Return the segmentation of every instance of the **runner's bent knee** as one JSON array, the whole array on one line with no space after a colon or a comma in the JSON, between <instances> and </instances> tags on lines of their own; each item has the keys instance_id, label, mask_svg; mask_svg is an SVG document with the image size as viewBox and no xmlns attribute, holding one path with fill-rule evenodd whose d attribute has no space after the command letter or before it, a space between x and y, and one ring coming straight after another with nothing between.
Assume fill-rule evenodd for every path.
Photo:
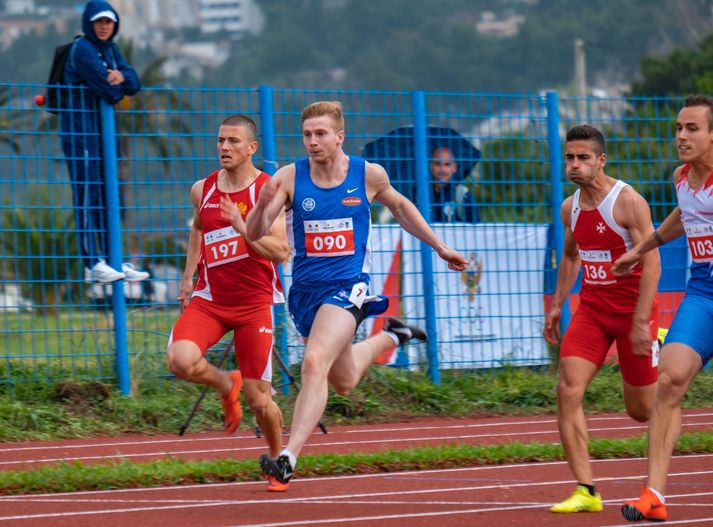
<instances>
[{"instance_id":1,"label":"runner's bent knee","mask_svg":"<svg viewBox=\"0 0 713 527\"><path fill-rule=\"evenodd\" d=\"M186 340L174 341L168 348L167 357L167 362L169 370L176 375L183 376L189 376L203 358L199 347L191 341Z\"/></svg>"}]
</instances>

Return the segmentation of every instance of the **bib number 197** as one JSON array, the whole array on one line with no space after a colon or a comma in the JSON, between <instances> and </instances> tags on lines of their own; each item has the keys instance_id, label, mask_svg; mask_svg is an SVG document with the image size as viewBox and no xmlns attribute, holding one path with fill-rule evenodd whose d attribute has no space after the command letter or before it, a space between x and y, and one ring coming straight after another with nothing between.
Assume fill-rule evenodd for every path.
<instances>
[{"instance_id":1,"label":"bib number 197","mask_svg":"<svg viewBox=\"0 0 713 527\"><path fill-rule=\"evenodd\" d=\"M221 265L248 257L247 244L244 238L231 227L228 227L209 232L204 235L206 264L209 268Z\"/></svg>"}]
</instances>

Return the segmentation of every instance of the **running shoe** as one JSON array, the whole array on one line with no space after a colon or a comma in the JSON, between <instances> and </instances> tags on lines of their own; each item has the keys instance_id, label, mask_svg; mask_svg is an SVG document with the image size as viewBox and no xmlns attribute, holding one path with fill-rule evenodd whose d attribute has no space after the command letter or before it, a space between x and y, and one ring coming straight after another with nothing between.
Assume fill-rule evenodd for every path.
<instances>
[{"instance_id":1,"label":"running shoe","mask_svg":"<svg viewBox=\"0 0 713 527\"><path fill-rule=\"evenodd\" d=\"M603 510L602 500L600 494L596 492L593 497L589 492L587 488L581 485L577 485L576 489L570 497L563 501L554 505L550 509L551 512L558 513L597 512Z\"/></svg>"},{"instance_id":2,"label":"running shoe","mask_svg":"<svg viewBox=\"0 0 713 527\"><path fill-rule=\"evenodd\" d=\"M383 326L383 330L391 333L397 336L401 345L405 344L412 339L418 339L422 341L427 341L427 335L424 330L414 325L410 325L398 318L394 317L389 317Z\"/></svg>"},{"instance_id":3,"label":"running shoe","mask_svg":"<svg viewBox=\"0 0 713 527\"><path fill-rule=\"evenodd\" d=\"M292 467L289 458L285 455L281 455L276 458L273 458L266 454L263 454L259 459L259 461L262 473L271 479L274 478L277 482L285 485L288 484L292 476Z\"/></svg>"},{"instance_id":4,"label":"running shoe","mask_svg":"<svg viewBox=\"0 0 713 527\"><path fill-rule=\"evenodd\" d=\"M640 496L637 500L629 500L621 507L621 511L624 518L629 521L639 521L643 520L652 521L658 521L662 522L667 520L667 513L665 504L661 502L654 492L647 488L644 488Z\"/></svg>"},{"instance_id":5,"label":"running shoe","mask_svg":"<svg viewBox=\"0 0 713 527\"><path fill-rule=\"evenodd\" d=\"M151 275L145 271L141 271L135 268L133 264L129 263L122 263L122 272L125 276L125 280L128 282L139 282L148 279Z\"/></svg>"},{"instance_id":6,"label":"running shoe","mask_svg":"<svg viewBox=\"0 0 713 527\"><path fill-rule=\"evenodd\" d=\"M284 492L288 490L289 483L283 483L279 482L276 478L272 476L268 476L268 482L267 491L272 492Z\"/></svg>"},{"instance_id":7,"label":"running shoe","mask_svg":"<svg viewBox=\"0 0 713 527\"><path fill-rule=\"evenodd\" d=\"M125 278L125 274L114 269L107 264L105 260L99 260L94 266L85 273L85 277L88 277L90 281L102 283L111 283Z\"/></svg>"},{"instance_id":8,"label":"running shoe","mask_svg":"<svg viewBox=\"0 0 713 527\"><path fill-rule=\"evenodd\" d=\"M232 387L228 395L222 397L222 403L224 411L226 431L227 435L233 434L237 429L242 418L242 411L240 403L240 392L242 385L242 377L240 371L234 371L229 374L232 380Z\"/></svg>"}]
</instances>

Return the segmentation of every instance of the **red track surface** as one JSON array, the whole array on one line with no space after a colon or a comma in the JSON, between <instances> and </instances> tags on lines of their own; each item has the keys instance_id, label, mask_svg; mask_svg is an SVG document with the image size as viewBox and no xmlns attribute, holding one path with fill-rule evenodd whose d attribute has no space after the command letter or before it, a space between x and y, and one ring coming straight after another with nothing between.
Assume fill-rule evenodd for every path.
<instances>
[{"instance_id":1,"label":"red track surface","mask_svg":"<svg viewBox=\"0 0 713 527\"><path fill-rule=\"evenodd\" d=\"M639 459L594 462L596 483L605 501L605 511L596 514L556 515L548 512L549 505L566 497L574 488L566 463L557 462L327 478L299 478L299 468L287 494L267 493L263 482L28 496L0 497L0 526L115 526L119 527L186 526L196 527L334 525L402 527L503 526L600 526L633 525L623 521L618 509L622 501L638 494L645 469L645 460ZM487 444L515 441L557 442L556 421L551 417L468 420L420 420L405 424L333 428L328 435L314 433L304 453L372 451L451 443ZM49 443L11 443L0 449L0 466L3 470L35 467L60 460L81 459L83 463L128 459L141 462L169 455L183 459L255 458L265 450L263 441L244 429L235 436L198 434L185 437L128 437ZM713 455L679 456L672 463L667 499L670 521L665 525L690 525L713 526ZM592 437L641 436L646 429L621 415L591 415L588 420ZM684 432L713 428L713 409L684 412Z\"/></svg>"}]
</instances>

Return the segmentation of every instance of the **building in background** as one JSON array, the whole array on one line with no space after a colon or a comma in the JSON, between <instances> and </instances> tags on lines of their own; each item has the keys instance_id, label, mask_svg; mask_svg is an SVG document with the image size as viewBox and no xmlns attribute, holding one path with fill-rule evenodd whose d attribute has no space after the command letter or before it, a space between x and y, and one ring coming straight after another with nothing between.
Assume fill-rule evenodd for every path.
<instances>
[{"instance_id":1,"label":"building in background","mask_svg":"<svg viewBox=\"0 0 713 527\"><path fill-rule=\"evenodd\" d=\"M202 33L211 33L222 31L241 33L246 32L259 33L264 26L264 16L254 0L199 0L200 8L201 29Z\"/></svg>"},{"instance_id":2,"label":"building in background","mask_svg":"<svg viewBox=\"0 0 713 527\"><path fill-rule=\"evenodd\" d=\"M199 26L199 0L157 0L147 1L125 0L112 0L112 4L121 17L121 31L122 37L134 40L139 47L153 46L159 46L164 39L164 30L176 30Z\"/></svg>"}]
</instances>

